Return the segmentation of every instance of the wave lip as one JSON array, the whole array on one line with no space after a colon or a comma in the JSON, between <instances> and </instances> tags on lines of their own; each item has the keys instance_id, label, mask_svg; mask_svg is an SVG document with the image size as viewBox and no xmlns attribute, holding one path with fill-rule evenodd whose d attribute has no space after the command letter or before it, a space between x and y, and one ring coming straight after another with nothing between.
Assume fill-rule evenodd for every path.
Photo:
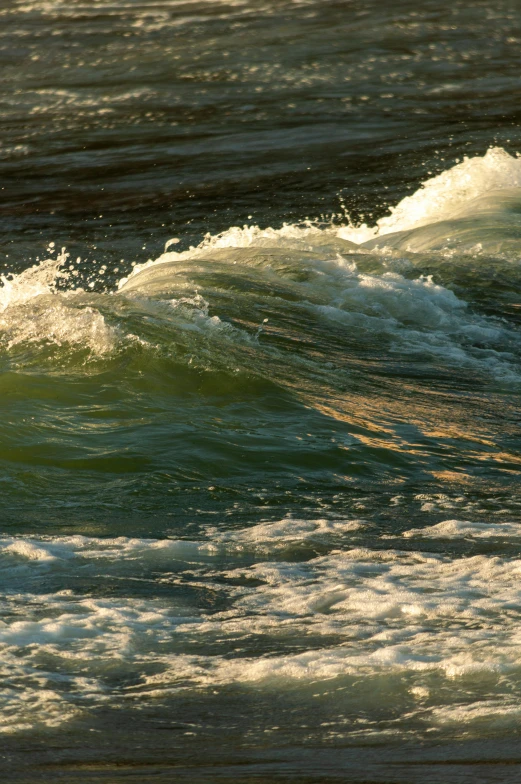
<instances>
[{"instance_id":1,"label":"wave lip","mask_svg":"<svg viewBox=\"0 0 521 784\"><path fill-rule=\"evenodd\" d=\"M349 227L339 229L339 236L349 240L356 236L363 244L373 247L382 237L399 232L406 232L426 226L459 217L474 210L472 203L495 192L521 188L521 158L511 156L501 148L490 148L483 157L465 158L463 162L423 183L413 195L406 197L397 205L391 209L391 214L380 219L374 228L365 228L365 234L358 229L354 235Z\"/></svg>"}]
</instances>

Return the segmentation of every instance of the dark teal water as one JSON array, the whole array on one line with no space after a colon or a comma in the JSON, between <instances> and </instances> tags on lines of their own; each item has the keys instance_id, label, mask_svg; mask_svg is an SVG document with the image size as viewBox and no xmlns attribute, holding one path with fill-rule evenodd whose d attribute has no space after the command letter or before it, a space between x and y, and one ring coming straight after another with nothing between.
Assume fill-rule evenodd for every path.
<instances>
[{"instance_id":1,"label":"dark teal water","mask_svg":"<svg viewBox=\"0 0 521 784\"><path fill-rule=\"evenodd\" d=\"M2 212L0 222L3 268L0 292L0 488L0 701L1 763L9 781L372 782L517 781L521 663L519 652L520 441L521 167L516 95L521 17L515 3L445 3L267 2L73 2L28 0L0 8Z\"/></svg>"}]
</instances>

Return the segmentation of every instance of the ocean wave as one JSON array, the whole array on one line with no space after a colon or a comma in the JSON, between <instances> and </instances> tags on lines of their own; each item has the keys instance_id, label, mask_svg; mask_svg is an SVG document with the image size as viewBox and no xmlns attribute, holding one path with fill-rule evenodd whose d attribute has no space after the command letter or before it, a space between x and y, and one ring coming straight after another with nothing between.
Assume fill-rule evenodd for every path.
<instances>
[{"instance_id":1,"label":"ocean wave","mask_svg":"<svg viewBox=\"0 0 521 784\"><path fill-rule=\"evenodd\" d=\"M507 382L518 378L515 328L470 309L464 292L433 280L455 261L447 258L443 270L438 264L430 275L422 272L431 263L411 252L404 259L377 249L382 242L393 248L432 249L445 234L447 220L460 227L467 243L478 249L471 257L476 277L488 275L483 255L487 239L519 232L520 191L511 191L521 180L521 162L499 149L490 149L483 158L471 158L427 182L370 230L374 239L360 247L360 229L323 227L310 223L263 229L256 226L233 227L215 236L207 235L199 246L178 252L171 250L178 240L170 240L160 258L136 265L129 275L119 280L116 291L89 292L104 280L106 268L89 270L87 291L78 286L81 263L70 264L65 250L19 274L3 275L0 291L0 341L7 353L29 345L84 348L91 357L109 355L131 345L154 348L180 340L184 348L173 351L196 360L199 346L186 347L187 331L215 337L212 349L218 365L228 349L218 350L218 343L249 343L247 358L236 354L231 362L237 370L244 364L263 375L264 354L281 360L279 335L300 331L300 341L325 341L330 330L352 351L356 339L363 350L368 341L383 340L386 352L477 368ZM501 268L506 280L511 269L513 291L517 284L516 265ZM296 350L289 361L293 364L302 358Z\"/></svg>"}]
</instances>

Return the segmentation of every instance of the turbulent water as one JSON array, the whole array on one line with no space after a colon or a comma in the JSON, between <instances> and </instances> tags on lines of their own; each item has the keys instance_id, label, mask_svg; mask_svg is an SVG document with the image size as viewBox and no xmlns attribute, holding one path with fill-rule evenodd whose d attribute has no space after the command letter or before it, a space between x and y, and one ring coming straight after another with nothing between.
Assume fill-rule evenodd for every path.
<instances>
[{"instance_id":1,"label":"turbulent water","mask_svg":"<svg viewBox=\"0 0 521 784\"><path fill-rule=\"evenodd\" d=\"M521 15L515 3L440 3L274 2L17 0L0 8L2 202L0 316L0 522L0 762L10 781L138 782L450 782L519 780L521 708L521 453L521 162L516 97Z\"/></svg>"}]
</instances>

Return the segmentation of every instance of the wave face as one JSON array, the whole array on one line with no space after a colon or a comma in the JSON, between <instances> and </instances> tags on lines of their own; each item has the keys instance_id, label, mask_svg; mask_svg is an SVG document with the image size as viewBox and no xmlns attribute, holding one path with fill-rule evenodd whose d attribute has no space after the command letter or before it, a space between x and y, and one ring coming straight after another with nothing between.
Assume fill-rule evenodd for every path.
<instances>
[{"instance_id":1,"label":"wave face","mask_svg":"<svg viewBox=\"0 0 521 784\"><path fill-rule=\"evenodd\" d=\"M521 387L518 238L521 196L519 160L495 148L428 181L371 229L287 224L280 229L232 228L182 252L171 241L159 259L137 266L113 287L100 288L103 268L90 286L64 250L18 274L5 275L0 293L1 384L5 409L0 445L4 534L0 540L0 577L3 595L0 633L3 712L0 729L8 738L26 732L46 733L84 723L89 715L132 715L143 703L163 717L184 704L183 732L206 737L205 711L226 705L236 717L240 701L257 700L240 733L278 733L277 742L359 743L500 736L518 728L521 682L518 637L519 457L515 432ZM296 709L303 727L294 730Z\"/></svg>"}]
</instances>

